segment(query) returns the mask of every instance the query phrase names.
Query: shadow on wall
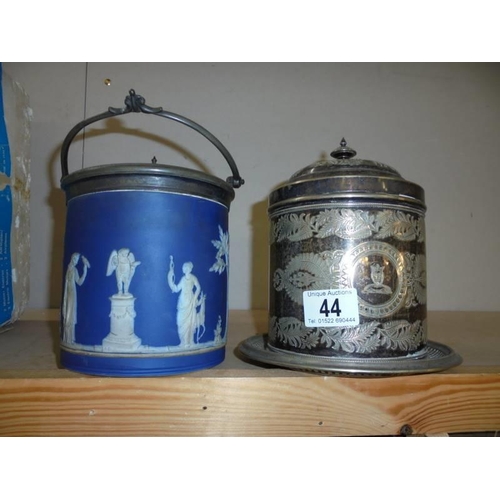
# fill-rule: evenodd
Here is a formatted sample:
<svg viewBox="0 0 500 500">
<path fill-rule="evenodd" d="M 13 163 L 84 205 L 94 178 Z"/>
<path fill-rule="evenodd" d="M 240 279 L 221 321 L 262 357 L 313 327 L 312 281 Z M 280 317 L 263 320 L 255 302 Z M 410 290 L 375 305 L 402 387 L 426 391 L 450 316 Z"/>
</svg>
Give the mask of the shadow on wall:
<svg viewBox="0 0 500 500">
<path fill-rule="evenodd" d="M 46 201 L 52 212 L 52 250 L 50 260 L 50 279 L 48 292 L 50 308 L 60 308 L 63 285 L 64 236 L 66 223 L 66 205 L 65 194 L 58 185 L 52 184 Z M 115 118 L 109 118 L 105 123 L 104 129 L 86 131 L 84 136 L 81 132 L 72 143 L 84 140 L 86 141 L 95 137 L 107 134 L 125 134 L 151 141 L 175 151 L 180 154 L 202 171 L 208 174 L 213 174 L 205 163 L 195 155 L 178 144 L 159 135 L 123 126 L 122 120 Z M 52 152 L 48 166 L 49 179 L 60 178 L 61 167 L 60 160 L 62 144 Z M 109 163 L 120 162 L 121 158 L 110 158 Z M 76 170 L 70 163 L 69 168 L 70 173 Z"/>
<path fill-rule="evenodd" d="M 59 308 L 61 303 L 61 295 L 63 279 L 62 269 L 63 263 L 63 250 L 64 232 L 66 220 L 66 214 L 65 197 L 63 191 L 53 183 L 53 178 L 60 178 L 60 164 L 59 160 L 61 148 L 59 146 L 52 154 L 48 166 L 48 175 L 51 180 L 51 184 L 49 194 L 46 200 L 52 212 L 52 233 L 51 237 L 52 241 L 51 245 L 50 262 L 50 279 L 48 286 L 49 308 Z M 53 174 L 57 171 L 57 176 Z"/>
<path fill-rule="evenodd" d="M 251 287 L 251 309 L 268 309 L 268 285 L 269 281 L 268 277 L 269 257 L 269 223 L 267 211 L 268 205 L 267 197 L 266 199 L 257 203 L 252 206 L 251 216 L 252 236 L 252 265 L 251 274 L 252 278 Z"/>
</svg>

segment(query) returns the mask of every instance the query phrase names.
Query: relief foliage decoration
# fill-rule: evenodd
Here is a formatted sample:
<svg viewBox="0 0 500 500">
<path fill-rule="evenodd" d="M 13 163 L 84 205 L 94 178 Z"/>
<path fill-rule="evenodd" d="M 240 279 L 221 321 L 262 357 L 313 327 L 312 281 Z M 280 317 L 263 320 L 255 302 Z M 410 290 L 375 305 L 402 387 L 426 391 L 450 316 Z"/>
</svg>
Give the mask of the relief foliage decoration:
<svg viewBox="0 0 500 500">
<path fill-rule="evenodd" d="M 427 295 L 426 290 L 426 260 L 424 255 L 418 255 L 406 253 L 404 255 L 406 269 L 408 269 L 408 295 L 405 303 L 406 307 L 411 307 L 420 304 L 426 304 Z"/>
<path fill-rule="evenodd" d="M 339 278 L 339 271 L 334 270 L 343 255 L 343 251 L 327 251 L 320 254 L 310 253 L 299 254 L 291 259 L 285 270 L 277 269 L 274 274 L 273 283 L 275 290 L 280 291 L 285 290 L 289 297 L 297 303 L 302 304 L 303 296 L 303 291 L 311 289 L 328 289 L 334 287 Z"/>
<path fill-rule="evenodd" d="M 271 243 L 285 241 L 302 241 L 313 237 L 321 239 L 335 235 L 344 239 L 359 239 L 371 237 L 379 239 L 393 237 L 401 241 L 415 241 L 422 242 L 424 238 L 424 220 L 399 210 L 385 210 L 377 212 L 372 212 L 364 210 L 342 209 L 327 209 L 315 215 L 309 213 L 293 214 L 287 214 L 280 217 L 271 225 Z"/>
<path fill-rule="evenodd" d="M 311 349 L 321 345 L 336 351 L 344 351 L 348 353 L 355 353 L 368 354 L 374 352 L 380 345 L 393 350 L 400 350 L 407 351 L 417 349 L 421 343 L 425 341 L 426 335 L 426 321 L 419 320 L 412 324 L 405 320 L 390 321 L 386 323 L 372 322 L 361 324 L 353 328 L 307 328 L 301 320 L 291 317 L 278 318 L 273 316 L 270 321 L 269 335 L 271 340 L 277 340 L 294 348 Z"/>
</svg>

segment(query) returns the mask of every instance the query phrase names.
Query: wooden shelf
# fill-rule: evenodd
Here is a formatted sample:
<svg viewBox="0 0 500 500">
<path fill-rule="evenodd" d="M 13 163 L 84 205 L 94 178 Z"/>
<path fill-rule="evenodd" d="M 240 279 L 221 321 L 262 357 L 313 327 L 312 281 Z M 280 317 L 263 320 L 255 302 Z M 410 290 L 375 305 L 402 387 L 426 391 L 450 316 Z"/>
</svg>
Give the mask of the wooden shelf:
<svg viewBox="0 0 500 500">
<path fill-rule="evenodd" d="M 111 378 L 81 375 L 58 367 L 58 325 L 56 311 L 42 311 L 35 314 L 28 314 L 11 329 L 0 334 L 0 436 L 113 436 L 330 436 L 353 435 L 398 435 L 404 425 L 410 426 L 414 434 L 430 434 L 490 431 L 500 429 L 500 312 L 429 312 L 429 339 L 451 346 L 463 359 L 462 365 L 441 373 L 383 378 L 357 378 L 318 375 L 277 368 L 268 368 L 247 363 L 234 354 L 237 344 L 249 336 L 266 332 L 267 311 L 231 311 L 226 360 L 218 367 L 181 376 L 150 378 Z"/>
</svg>

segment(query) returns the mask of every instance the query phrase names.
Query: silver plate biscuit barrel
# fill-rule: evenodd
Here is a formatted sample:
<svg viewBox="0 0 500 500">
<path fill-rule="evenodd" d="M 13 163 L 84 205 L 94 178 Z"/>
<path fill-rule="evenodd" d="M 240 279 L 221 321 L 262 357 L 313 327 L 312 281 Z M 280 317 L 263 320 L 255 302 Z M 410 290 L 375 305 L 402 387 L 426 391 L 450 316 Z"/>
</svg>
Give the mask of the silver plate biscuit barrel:
<svg viewBox="0 0 500 500">
<path fill-rule="evenodd" d="M 342 140 L 340 147 L 330 153 L 333 159 L 319 161 L 295 173 L 289 180 L 272 191 L 269 198 L 270 238 L 269 331 L 266 337 L 249 339 L 239 347 L 251 359 L 292 368 L 365 375 L 412 373 L 441 370 L 459 363 L 461 359 L 450 348 L 427 340 L 427 301 L 424 190 L 418 185 L 403 179 L 397 171 L 382 163 L 354 158 L 357 153 Z"/>
</svg>

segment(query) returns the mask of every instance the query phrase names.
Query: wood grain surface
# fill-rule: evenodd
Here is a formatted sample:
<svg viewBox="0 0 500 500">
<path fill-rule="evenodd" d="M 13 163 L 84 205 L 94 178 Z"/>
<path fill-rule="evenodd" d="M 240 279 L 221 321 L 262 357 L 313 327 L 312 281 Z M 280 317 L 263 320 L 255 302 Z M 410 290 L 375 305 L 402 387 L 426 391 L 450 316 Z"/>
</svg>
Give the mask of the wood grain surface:
<svg viewBox="0 0 500 500">
<path fill-rule="evenodd" d="M 500 429 L 500 333 L 498 328 L 500 313 L 430 312 L 430 339 L 449 345 L 463 357 L 463 365 L 441 373 L 383 378 L 359 378 L 317 375 L 251 364 L 235 355 L 234 350 L 239 342 L 251 335 L 264 333 L 267 319 L 266 311 L 231 311 L 226 360 L 217 367 L 181 376 L 149 378 L 111 378 L 80 375 L 58 367 L 58 322 L 30 316 L 30 320 L 20 322 L 11 330 L 0 335 L 0 436 L 326 436 L 399 435 L 402 430 L 420 435 L 460 432 L 476 432 Z"/>
</svg>

